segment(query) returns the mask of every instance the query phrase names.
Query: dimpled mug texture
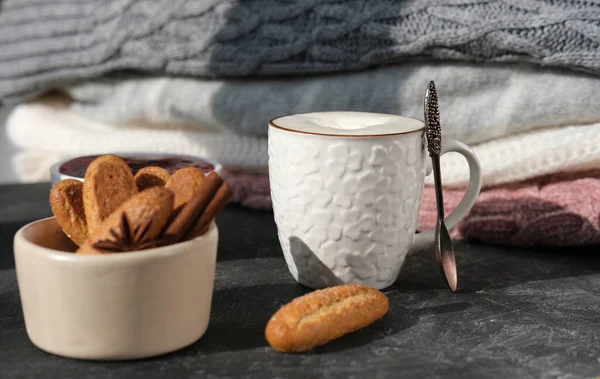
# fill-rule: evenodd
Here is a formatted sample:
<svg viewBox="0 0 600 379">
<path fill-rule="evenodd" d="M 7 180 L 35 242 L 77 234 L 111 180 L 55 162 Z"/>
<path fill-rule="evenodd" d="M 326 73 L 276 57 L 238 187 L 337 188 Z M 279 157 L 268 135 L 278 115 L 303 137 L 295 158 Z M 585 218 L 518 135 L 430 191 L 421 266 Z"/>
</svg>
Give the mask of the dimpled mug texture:
<svg viewBox="0 0 600 379">
<path fill-rule="evenodd" d="M 275 219 L 284 256 L 292 275 L 299 283 L 312 288 L 321 288 L 343 283 L 360 283 L 379 289 L 387 287 L 395 281 L 413 241 L 424 181 L 426 159 L 424 130 L 389 136 L 373 136 L 351 137 L 319 135 L 289 131 L 271 126 L 269 130 L 269 165 L 271 192 Z"/>
</svg>

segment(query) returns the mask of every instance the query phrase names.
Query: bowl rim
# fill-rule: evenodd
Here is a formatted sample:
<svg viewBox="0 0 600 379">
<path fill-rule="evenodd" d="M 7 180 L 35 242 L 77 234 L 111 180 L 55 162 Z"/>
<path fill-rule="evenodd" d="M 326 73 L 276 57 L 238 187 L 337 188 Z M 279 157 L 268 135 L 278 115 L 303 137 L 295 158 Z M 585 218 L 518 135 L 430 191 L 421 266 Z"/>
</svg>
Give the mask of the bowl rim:
<svg viewBox="0 0 600 379">
<path fill-rule="evenodd" d="M 133 261 L 157 259 L 161 259 L 172 257 L 190 252 L 201 254 L 203 253 L 194 249 L 188 249 L 189 246 L 198 244 L 218 238 L 218 229 L 216 223 L 212 221 L 207 232 L 200 236 L 190 240 L 170 245 L 138 251 L 109 254 L 76 254 L 73 252 L 62 251 L 42 246 L 31 241 L 24 235 L 28 229 L 56 220 L 54 216 L 51 216 L 33 221 L 21 227 L 15 234 L 13 241 L 13 253 L 15 256 L 21 254 L 25 250 L 55 260 L 77 263 L 89 262 L 96 264 L 100 263 L 109 264 L 117 262 L 120 264 Z M 21 244 L 22 248 L 17 248 L 17 244 Z M 58 222 L 54 221 L 59 228 Z"/>
<path fill-rule="evenodd" d="M 60 167 L 64 164 L 74 159 L 93 156 L 110 155 L 115 155 L 122 158 L 129 158 L 139 156 L 147 157 L 151 156 L 164 157 L 179 157 L 202 160 L 213 166 L 213 170 L 222 176 L 223 166 L 218 161 L 201 156 L 198 156 L 187 154 L 152 152 L 109 152 L 104 154 L 94 154 L 80 155 L 63 159 L 54 163 L 50 168 L 51 177 L 52 176 L 63 178 L 68 178 L 83 181 L 84 178 L 77 177 L 66 174 L 60 173 Z"/>
</svg>

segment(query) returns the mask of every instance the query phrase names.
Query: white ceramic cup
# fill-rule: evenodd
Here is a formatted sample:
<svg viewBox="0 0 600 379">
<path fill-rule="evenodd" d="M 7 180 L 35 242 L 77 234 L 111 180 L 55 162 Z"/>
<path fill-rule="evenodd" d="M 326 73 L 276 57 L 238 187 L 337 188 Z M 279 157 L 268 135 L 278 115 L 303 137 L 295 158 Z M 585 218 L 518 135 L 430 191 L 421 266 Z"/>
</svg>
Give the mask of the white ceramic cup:
<svg viewBox="0 0 600 379">
<path fill-rule="evenodd" d="M 282 249 L 291 274 L 300 284 L 313 288 L 320 288 L 345 283 L 361 283 L 379 289 L 386 288 L 396 281 L 407 254 L 432 246 L 434 242 L 434 229 L 415 234 L 425 177 L 432 171 L 426 147 L 425 127 L 423 121 L 401 116 L 359 112 L 317 112 L 279 117 L 269 123 L 268 141 L 270 186 L 275 220 Z M 470 180 L 465 196 L 455 210 L 444 219 L 448 229 L 457 224 L 472 207 L 481 188 L 481 172 L 478 159 L 469 147 L 453 139 L 443 139 L 442 154 L 453 151 L 462 154 L 467 160 L 470 171 Z"/>
<path fill-rule="evenodd" d="M 27 334 L 32 342 L 42 350 L 65 357 L 100 360 L 121 360 L 143 358 L 170 352 L 192 344 L 204 334 L 209 323 L 217 254 L 218 232 L 216 225 L 212 223 L 207 233 L 190 241 L 144 251 L 97 255 L 84 255 L 71 253 L 76 247 L 64 234 L 53 217 L 34 222 L 21 228 L 14 236 L 14 250 L 17 278 Z"/>
</svg>

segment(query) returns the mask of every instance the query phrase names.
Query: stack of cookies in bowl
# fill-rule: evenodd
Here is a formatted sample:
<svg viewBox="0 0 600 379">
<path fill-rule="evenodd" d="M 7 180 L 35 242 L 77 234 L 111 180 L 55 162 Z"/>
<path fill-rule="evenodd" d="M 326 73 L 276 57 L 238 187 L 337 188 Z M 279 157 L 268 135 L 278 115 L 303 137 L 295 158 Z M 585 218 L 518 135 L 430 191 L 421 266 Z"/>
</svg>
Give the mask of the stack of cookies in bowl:
<svg viewBox="0 0 600 379">
<path fill-rule="evenodd" d="M 50 196 L 50 204 L 57 221 L 65 233 L 78 247 L 76 254 L 95 254 L 141 250 L 163 246 L 195 238 L 206 232 L 209 224 L 223 208 L 231 196 L 229 187 L 214 170 L 206 176 L 201 170 L 191 167 L 178 169 L 173 175 L 161 167 L 151 166 L 143 168 L 134 176 L 126 162 L 117 156 L 105 155 L 92 161 L 86 171 L 84 182 L 73 179 L 64 179 L 53 186 Z"/>
<path fill-rule="evenodd" d="M 76 358 L 114 360 L 142 358 L 174 351 L 198 340 L 205 333 L 209 321 L 217 254 L 218 232 L 214 219 L 227 203 L 231 195 L 230 189 L 215 170 L 207 174 L 196 168 L 181 168 L 171 174 L 159 167 L 145 167 L 134 174 L 123 158 L 113 155 L 104 155 L 93 160 L 87 168 L 83 181 L 65 179 L 55 184 L 50 193 L 50 204 L 54 216 L 25 225 L 15 234 L 14 249 L 17 276 L 27 332 L 32 342 L 41 349 L 59 355 Z"/>
</svg>

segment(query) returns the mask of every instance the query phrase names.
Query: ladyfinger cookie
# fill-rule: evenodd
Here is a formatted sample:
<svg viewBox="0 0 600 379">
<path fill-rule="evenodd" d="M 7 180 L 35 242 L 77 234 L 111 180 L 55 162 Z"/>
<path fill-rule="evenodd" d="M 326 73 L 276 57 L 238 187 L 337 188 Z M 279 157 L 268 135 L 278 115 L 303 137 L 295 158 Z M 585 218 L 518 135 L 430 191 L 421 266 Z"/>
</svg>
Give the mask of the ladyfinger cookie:
<svg viewBox="0 0 600 379">
<path fill-rule="evenodd" d="M 143 168 L 138 171 L 134 177 L 135 183 L 138 191 L 143 191 L 143 190 L 157 186 L 165 186 L 170 177 L 169 173 L 166 169 L 156 166 L 149 166 Z"/>
<path fill-rule="evenodd" d="M 346 284 L 315 291 L 297 298 L 280 308 L 270 319 L 265 330 L 265 336 L 269 344 L 278 352 L 295 353 L 304 352 L 325 344 L 344 335 L 365 327 L 384 316 L 389 308 L 389 301 L 383 293 L 373 288 L 358 284 Z"/>
<path fill-rule="evenodd" d="M 174 208 L 177 209 L 188 201 L 201 187 L 205 179 L 204 173 L 199 169 L 191 167 L 188 167 L 179 169 L 170 177 L 165 186 L 174 192 L 175 197 Z"/>
<path fill-rule="evenodd" d="M 83 183 L 80 181 L 72 179 L 64 179 L 55 184 L 50 192 L 50 205 L 56 220 L 66 235 L 79 247 L 87 238 L 87 226 L 83 202 L 83 197 L 82 193 Z"/>
<path fill-rule="evenodd" d="M 140 250 L 141 245 L 151 243 L 161 234 L 172 212 L 174 197 L 172 191 L 163 187 L 154 187 L 138 193 L 127 200 L 110 214 L 94 232 L 89 234 L 88 238 L 76 252 L 83 254 L 94 254 Z M 103 249 L 97 246 L 102 241 L 104 245 L 114 245 Z"/>
<path fill-rule="evenodd" d="M 111 155 L 105 155 L 97 158 L 91 162 L 86 171 L 83 187 L 83 198 L 88 229 L 88 233 L 93 233 L 106 218 L 118 207 L 137 192 L 137 190 L 132 172 L 126 162 L 117 156 Z"/>
<path fill-rule="evenodd" d="M 163 234 L 163 237 L 171 239 L 174 243 L 182 241 L 182 239 L 200 220 L 209 209 L 211 202 L 215 201 L 215 196 L 223 182 L 221 178 L 217 173 L 213 171 L 206 178 L 202 186 L 186 203 L 182 205 L 181 210 L 177 212 L 173 212 L 174 217 L 169 223 Z"/>
</svg>

